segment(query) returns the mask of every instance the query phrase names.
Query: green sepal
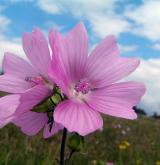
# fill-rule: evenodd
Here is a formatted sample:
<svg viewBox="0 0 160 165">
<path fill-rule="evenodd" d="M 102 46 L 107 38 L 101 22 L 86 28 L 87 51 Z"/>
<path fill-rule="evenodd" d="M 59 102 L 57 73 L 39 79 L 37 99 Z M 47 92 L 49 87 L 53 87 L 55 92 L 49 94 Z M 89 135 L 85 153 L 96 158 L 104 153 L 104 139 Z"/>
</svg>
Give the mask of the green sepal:
<svg viewBox="0 0 160 165">
<path fill-rule="evenodd" d="M 68 142 L 68 147 L 72 150 L 76 152 L 79 152 L 83 150 L 85 144 L 84 139 L 85 138 L 81 136 L 75 133 L 76 134 L 73 134 L 69 137 Z"/>
</svg>

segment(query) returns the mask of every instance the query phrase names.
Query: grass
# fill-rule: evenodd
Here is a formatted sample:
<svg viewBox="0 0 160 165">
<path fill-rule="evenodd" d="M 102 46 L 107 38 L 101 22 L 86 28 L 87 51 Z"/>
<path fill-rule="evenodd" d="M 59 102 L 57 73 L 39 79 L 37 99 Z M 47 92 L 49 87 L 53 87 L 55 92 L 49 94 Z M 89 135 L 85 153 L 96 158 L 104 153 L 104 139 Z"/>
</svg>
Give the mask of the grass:
<svg viewBox="0 0 160 165">
<path fill-rule="evenodd" d="M 140 117 L 138 120 L 132 121 L 105 117 L 104 126 L 103 131 L 99 131 L 86 137 L 85 138 L 85 146 L 81 153 L 75 153 L 72 158 L 74 165 L 98 165 L 98 160 L 100 164 L 105 165 L 107 161 L 114 162 L 115 165 L 156 165 L 156 161 L 160 161 L 160 120 L 156 120 L 151 118 L 145 117 Z M 33 137 L 28 137 L 23 134 L 19 129 L 12 125 L 8 125 L 8 126 L 0 130 L 0 165 L 56 165 L 57 161 L 54 159 L 59 157 L 59 146 L 62 132 L 47 140 L 44 140 L 41 134 Z M 66 155 L 70 154 L 69 153 L 69 149 L 67 148 Z"/>
</svg>

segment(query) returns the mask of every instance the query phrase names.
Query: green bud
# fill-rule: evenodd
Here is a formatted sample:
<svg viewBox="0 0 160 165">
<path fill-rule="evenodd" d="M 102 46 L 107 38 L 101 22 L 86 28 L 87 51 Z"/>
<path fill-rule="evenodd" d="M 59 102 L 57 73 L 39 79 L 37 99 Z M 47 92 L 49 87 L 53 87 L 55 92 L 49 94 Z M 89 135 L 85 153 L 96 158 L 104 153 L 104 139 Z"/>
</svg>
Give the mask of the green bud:
<svg viewBox="0 0 160 165">
<path fill-rule="evenodd" d="M 68 142 L 68 147 L 72 150 L 76 152 L 77 152 L 81 151 L 84 147 L 84 137 L 81 136 L 77 134 L 73 134 L 69 137 Z"/>
</svg>

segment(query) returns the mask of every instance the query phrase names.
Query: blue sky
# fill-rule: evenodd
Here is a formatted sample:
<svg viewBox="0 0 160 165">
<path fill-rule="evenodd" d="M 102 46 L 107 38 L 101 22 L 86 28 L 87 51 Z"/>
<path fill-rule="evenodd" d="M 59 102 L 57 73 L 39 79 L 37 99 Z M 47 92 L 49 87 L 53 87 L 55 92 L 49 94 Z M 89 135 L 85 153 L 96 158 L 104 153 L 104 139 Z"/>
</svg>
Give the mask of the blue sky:
<svg viewBox="0 0 160 165">
<path fill-rule="evenodd" d="M 21 34 L 26 31 L 28 32 L 32 31 L 34 27 L 38 27 L 43 30 L 46 35 L 49 29 L 55 28 L 63 33 L 65 33 L 80 21 L 84 21 L 89 34 L 89 38 L 90 48 L 94 47 L 101 39 L 110 34 L 116 35 L 122 56 L 137 57 L 141 59 L 142 63 L 138 70 L 128 79 L 135 79 L 146 83 L 148 90 L 141 103 L 140 106 L 145 109 L 150 113 L 155 111 L 160 112 L 160 80 L 159 76 L 160 72 L 160 1 L 158 0 L 87 0 L 47 0 L 0 0 L 0 7 L 0 60 L 2 60 L 4 51 L 10 51 L 18 54 L 24 56 L 21 46 Z M 153 94 L 155 97 L 153 100 Z"/>
<path fill-rule="evenodd" d="M 9 25 L 7 31 L 6 29 L 5 35 L 10 38 L 13 37 L 21 37 L 21 34 L 25 31 L 31 31 L 35 27 L 40 27 L 41 29 L 45 29 L 46 31 L 53 27 L 58 28 L 61 32 L 65 32 L 71 28 L 77 23 L 80 21 L 84 21 L 90 35 L 92 35 L 92 31 L 90 27 L 90 23 L 83 15 L 78 17 L 73 14 L 69 10 L 69 9 L 65 11 L 64 10 L 60 13 L 54 13 L 47 11 L 43 10 L 42 7 L 39 6 L 38 1 L 26 0 L 1 0 L 0 4 L 3 8 L 1 14 L 10 19 L 11 21 L 10 25 Z M 128 56 L 128 51 L 133 53 L 129 53 L 129 56 L 138 56 L 144 58 L 156 57 L 160 57 L 160 55 L 159 50 L 151 48 L 153 44 L 154 46 L 154 41 L 144 37 L 136 35 L 133 34 L 124 30 L 121 34 L 120 32 L 118 40 L 121 45 L 122 43 L 124 47 L 126 46 L 135 47 L 132 49 L 127 51 L 124 51 L 122 55 L 124 55 Z M 118 16 L 119 12 L 121 15 L 125 11 L 126 7 L 132 4 L 133 5 L 137 6 L 142 5 L 143 0 L 136 0 L 131 2 L 130 4 L 128 0 L 121 1 L 122 2 L 117 2 L 118 6 L 116 6 L 115 11 Z M 91 43 L 97 42 L 104 37 L 94 36 L 94 41 L 92 38 L 90 42 Z M 63 0 L 61 3 L 63 4 Z M 46 2 L 47 4 L 47 1 L 43 1 Z M 119 26 L 118 23 L 117 26 Z M 106 4 L 107 6 L 107 1 Z"/>
</svg>

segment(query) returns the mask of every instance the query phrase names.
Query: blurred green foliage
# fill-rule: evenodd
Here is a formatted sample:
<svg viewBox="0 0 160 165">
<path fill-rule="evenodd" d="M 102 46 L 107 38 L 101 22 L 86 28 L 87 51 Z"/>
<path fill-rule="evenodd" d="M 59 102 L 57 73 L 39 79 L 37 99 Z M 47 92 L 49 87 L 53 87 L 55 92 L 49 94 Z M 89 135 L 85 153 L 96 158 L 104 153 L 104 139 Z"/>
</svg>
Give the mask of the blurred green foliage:
<svg viewBox="0 0 160 165">
<path fill-rule="evenodd" d="M 160 161 L 160 120 L 146 117 L 140 117 L 138 120 L 132 121 L 107 117 L 105 117 L 104 125 L 104 129 L 85 137 L 85 146 L 82 138 L 75 138 L 76 134 L 70 134 L 67 139 L 68 143 L 66 150 L 66 158 L 68 158 L 72 149 L 75 149 L 81 152 L 74 152 L 70 162 L 65 165 L 102 165 L 108 162 L 114 162 L 114 165 L 155 165 L 157 161 Z M 36 136 L 32 137 L 25 136 L 19 129 L 12 125 L 8 125 L 8 126 L 0 130 L 0 165 L 57 165 L 58 163 L 60 143 L 62 133 L 57 134 L 49 139 L 44 140 L 41 133 Z M 127 147 L 118 147 L 123 144 L 123 146 L 125 143 Z"/>
</svg>

